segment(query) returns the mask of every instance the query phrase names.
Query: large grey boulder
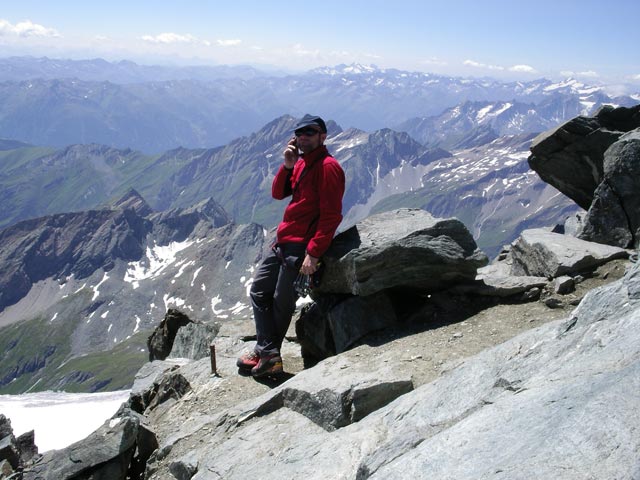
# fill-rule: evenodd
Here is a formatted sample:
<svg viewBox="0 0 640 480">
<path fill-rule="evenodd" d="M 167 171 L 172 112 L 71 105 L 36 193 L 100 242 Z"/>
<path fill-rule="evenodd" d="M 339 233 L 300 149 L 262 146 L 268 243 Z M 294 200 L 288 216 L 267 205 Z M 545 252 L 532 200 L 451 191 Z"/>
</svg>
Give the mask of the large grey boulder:
<svg viewBox="0 0 640 480">
<path fill-rule="evenodd" d="M 454 284 L 473 281 L 478 268 L 488 264 L 487 256 L 478 249 L 470 233 L 462 223 L 455 219 L 438 219 L 421 209 L 401 209 L 371 216 L 336 237 L 330 249 L 323 258 L 325 269 L 320 286 L 313 289 L 312 296 L 316 302 L 309 310 L 303 312 L 296 323 L 296 332 L 306 361 L 314 361 L 345 351 L 369 333 L 397 324 L 398 316 L 387 291 L 395 289 L 428 293 L 446 289 Z"/>
<path fill-rule="evenodd" d="M 219 329 L 216 325 L 192 322 L 178 329 L 177 333 L 175 337 L 169 358 L 184 358 L 196 360 L 210 356 L 210 346 Z"/>
<path fill-rule="evenodd" d="M 429 291 L 442 290 L 456 283 L 474 279 L 477 269 L 487 264 L 487 257 L 478 248 L 467 228 L 458 219 L 438 219 L 421 209 L 400 209 L 371 216 L 356 225 L 357 235 L 351 232 L 351 249 L 336 259 L 330 250 L 325 257 L 326 269 L 320 286 L 313 293 L 342 293 L 365 296 L 394 287 L 406 287 Z M 337 249 L 346 250 L 345 245 L 337 237 Z"/>
<path fill-rule="evenodd" d="M 330 295 L 321 297 L 307 309 L 302 312 L 295 325 L 297 339 L 300 344 L 303 357 L 308 361 L 319 360 L 346 351 L 369 333 L 397 324 L 398 319 L 391 300 L 385 291 L 367 297 L 355 296 L 334 296 Z"/>
<path fill-rule="evenodd" d="M 603 180 L 595 191 L 594 199 L 587 213 L 582 230 L 579 237 L 587 240 L 619 246 L 625 248 L 637 248 L 640 244 L 640 180 L 640 128 L 619 137 L 621 138 L 604 153 L 604 165 Z"/>
<path fill-rule="evenodd" d="M 228 421 L 232 423 L 243 423 L 255 417 L 264 415 L 285 407 L 302 415 L 327 431 L 333 431 L 358 421 L 388 404 L 400 396 L 413 390 L 413 383 L 409 374 L 405 372 L 396 364 L 385 364 L 371 370 L 369 363 L 355 363 L 341 357 L 332 357 L 299 374 L 275 389 L 232 410 Z"/>
<path fill-rule="evenodd" d="M 149 353 L 149 361 L 160 360 L 164 360 L 171 354 L 174 343 L 179 330 L 194 322 L 188 316 L 179 310 L 174 308 L 169 308 L 166 313 L 164 318 L 147 339 L 147 345 Z"/>
<path fill-rule="evenodd" d="M 576 274 L 590 271 L 603 264 L 614 259 L 628 257 L 628 252 L 621 248 L 586 241 L 567 235 L 558 234 L 544 229 L 531 229 L 523 231 L 521 235 L 512 246 L 511 251 L 512 264 L 511 271 L 512 275 L 524 275 L 553 278 L 568 274 Z"/>
<path fill-rule="evenodd" d="M 188 359 L 182 358 L 170 358 L 166 360 L 155 360 L 144 365 L 137 373 L 127 404 L 130 409 L 138 413 L 148 413 L 169 400 L 176 400 L 192 389 L 190 384 L 181 374 L 177 373 L 180 367 L 188 363 Z"/>
<path fill-rule="evenodd" d="M 421 209 L 400 209 L 369 217 L 337 237 L 323 259 L 326 266 L 320 287 L 313 289 L 312 296 L 316 302 L 309 310 L 304 311 L 296 323 L 296 331 L 305 360 L 313 361 L 346 351 L 369 333 L 397 324 L 398 316 L 387 292 L 394 289 L 425 293 L 443 290 L 455 284 L 474 281 L 478 269 L 488 262 L 486 255 L 478 249 L 470 233 L 462 223 L 455 219 L 438 219 Z"/>
<path fill-rule="evenodd" d="M 539 135 L 532 143 L 531 150 L 532 154 L 528 160 L 530 167 L 537 172 L 541 179 L 550 184 L 573 200 L 583 209 L 588 210 L 593 202 L 595 190 L 603 180 L 604 172 L 603 162 L 605 151 L 625 133 L 640 127 L 640 105 L 631 108 L 604 106 L 592 117 L 577 117 L 554 129 Z"/>
</svg>

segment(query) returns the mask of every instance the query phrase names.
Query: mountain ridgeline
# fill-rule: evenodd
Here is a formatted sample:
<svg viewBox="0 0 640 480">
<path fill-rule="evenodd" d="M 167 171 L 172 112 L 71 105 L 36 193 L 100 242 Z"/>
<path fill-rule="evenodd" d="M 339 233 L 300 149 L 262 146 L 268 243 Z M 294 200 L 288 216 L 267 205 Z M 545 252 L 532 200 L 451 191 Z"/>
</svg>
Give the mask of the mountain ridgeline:
<svg viewBox="0 0 640 480">
<path fill-rule="evenodd" d="M 212 196 L 236 223 L 257 223 L 271 229 L 281 218 L 284 205 L 270 198 L 271 180 L 281 161 L 282 147 L 290 137 L 296 121 L 293 117 L 286 115 L 273 120 L 251 135 L 239 138 L 222 147 L 211 149 L 174 149 L 159 155 L 148 155 L 128 149 L 120 150 L 100 145 L 75 145 L 56 150 L 28 146 L 0 151 L 2 162 L 2 214 L 0 224 L 7 226 L 25 219 L 51 214 L 92 209 L 109 204 L 133 187 L 155 211 L 189 207 Z M 575 211 L 576 207 L 529 171 L 526 161 L 531 135 L 504 136 L 488 143 L 468 141 L 473 147 L 449 152 L 439 147 L 425 147 L 406 133 L 383 129 L 370 133 L 352 128 L 344 130 L 333 121 L 328 121 L 328 147 L 345 169 L 347 182 L 343 208 L 345 218 L 340 229 L 344 230 L 369 214 L 403 206 L 424 208 L 439 216 L 455 216 L 462 219 L 473 232 L 480 246 L 492 256 L 524 226 L 537 226 L 550 223 L 552 218 Z M 508 195 L 513 201 L 503 201 Z"/>
<path fill-rule="evenodd" d="M 439 140 L 439 116 L 453 114 L 452 110 L 469 102 L 481 112 L 505 110 L 500 118 L 511 117 L 514 123 L 508 128 L 504 125 L 483 132 L 482 137 L 488 140 L 492 134 L 539 132 L 581 114 L 592 114 L 604 103 L 626 106 L 636 104 L 640 96 L 611 96 L 602 88 L 588 86 L 571 79 L 560 83 L 543 80 L 505 83 L 486 79 L 470 79 L 355 65 L 343 65 L 290 75 L 272 74 L 249 68 L 211 67 L 188 68 L 144 67 L 127 62 L 111 63 L 98 60 L 81 62 L 17 58 L 0 60 L 0 137 L 38 145 L 60 146 L 94 143 L 155 153 L 179 147 L 206 148 L 223 145 L 242 135 L 248 135 L 285 112 L 296 116 L 316 112 L 345 126 L 370 131 L 382 128 L 407 129 L 418 141 Z M 499 105 L 492 109 L 488 103 Z"/>
<path fill-rule="evenodd" d="M 131 376 L 147 358 L 145 343 L 148 332 L 170 305 L 182 307 L 195 318 L 210 319 L 210 315 L 222 319 L 247 309 L 244 285 L 260 257 L 265 237 L 263 228 L 255 224 L 237 225 L 232 223 L 224 210 L 210 198 L 192 207 L 154 212 L 135 191 L 131 191 L 108 208 L 48 216 L 22 222 L 1 231 L 0 313 L 2 365 L 0 369 L 0 390 L 10 393 L 20 393 L 36 383 L 44 389 L 93 391 L 126 388 Z M 118 355 L 118 363 L 107 359 L 112 355 Z"/>
</svg>

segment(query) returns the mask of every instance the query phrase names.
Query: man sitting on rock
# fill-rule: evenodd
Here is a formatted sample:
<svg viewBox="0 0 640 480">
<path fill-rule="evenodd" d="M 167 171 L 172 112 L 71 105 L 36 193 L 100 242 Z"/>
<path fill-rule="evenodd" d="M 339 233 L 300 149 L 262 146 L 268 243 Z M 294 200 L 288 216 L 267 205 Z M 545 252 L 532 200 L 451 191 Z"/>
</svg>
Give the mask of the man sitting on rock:
<svg viewBox="0 0 640 480">
<path fill-rule="evenodd" d="M 345 176 L 340 164 L 330 155 L 324 144 L 327 134 L 326 123 L 319 116 L 305 115 L 296 126 L 294 134 L 283 153 L 284 160 L 272 183 L 272 196 L 279 200 L 292 196 L 277 230 L 277 239 L 270 255 L 266 257 L 256 274 L 250 291 L 257 336 L 257 343 L 254 350 L 241 356 L 236 365 L 243 371 L 249 371 L 255 377 L 279 374 L 283 371 L 280 349 L 293 314 L 298 296 L 293 283 L 299 275 L 312 275 L 318 268 L 319 259 L 327 250 L 342 219 L 342 202 L 345 186 Z"/>
</svg>

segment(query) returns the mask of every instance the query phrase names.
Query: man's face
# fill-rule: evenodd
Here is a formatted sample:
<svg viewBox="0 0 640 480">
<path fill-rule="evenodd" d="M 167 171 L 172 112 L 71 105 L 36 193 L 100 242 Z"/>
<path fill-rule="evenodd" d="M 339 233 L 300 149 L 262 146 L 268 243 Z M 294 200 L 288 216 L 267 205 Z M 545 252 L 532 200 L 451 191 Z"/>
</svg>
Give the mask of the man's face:
<svg viewBox="0 0 640 480">
<path fill-rule="evenodd" d="M 319 128 L 312 126 L 306 126 L 295 131 L 295 135 L 297 140 L 297 146 L 302 153 L 307 153 L 312 151 L 321 146 L 326 138 L 326 134 L 321 132 Z"/>
</svg>

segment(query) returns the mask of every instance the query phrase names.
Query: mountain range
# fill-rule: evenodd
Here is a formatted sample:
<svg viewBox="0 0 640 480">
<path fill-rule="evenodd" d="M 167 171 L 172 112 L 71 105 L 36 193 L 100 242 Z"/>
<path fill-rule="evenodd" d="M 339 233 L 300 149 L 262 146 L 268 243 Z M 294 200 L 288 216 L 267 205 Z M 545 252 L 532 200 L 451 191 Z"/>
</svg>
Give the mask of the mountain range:
<svg viewBox="0 0 640 480">
<path fill-rule="evenodd" d="M 603 103 L 625 106 L 636 104 L 640 95 L 610 96 L 604 87 L 589 86 L 572 79 L 557 83 L 543 79 L 527 82 L 506 83 L 488 79 L 470 79 L 355 65 L 321 68 L 298 74 L 271 74 L 251 69 L 214 67 L 197 69 L 145 67 L 129 63 L 111 63 L 100 60 L 77 62 L 18 57 L 2 60 L 3 72 L 0 76 L 0 137 L 36 144 L 60 147 L 77 143 L 95 143 L 156 153 L 182 146 L 188 148 L 208 148 L 225 144 L 240 136 L 247 135 L 285 113 L 298 117 L 310 111 L 332 119 L 341 125 L 371 131 L 388 127 L 413 129 L 406 121 L 442 115 L 446 110 L 468 102 L 508 102 L 528 105 L 518 128 L 512 128 L 510 133 L 529 133 L 539 131 L 540 119 L 564 121 L 581 114 L 591 114 Z"/>
<path fill-rule="evenodd" d="M 273 120 L 249 136 L 239 138 L 222 147 L 210 149 L 174 149 L 159 155 L 148 155 L 128 149 L 121 150 L 99 145 L 73 145 L 59 150 L 27 146 L 1 151 L 0 183 L 2 187 L 0 225 L 7 226 L 19 221 L 44 215 L 91 209 L 107 205 L 134 187 L 155 211 L 189 207 L 212 196 L 237 223 L 257 223 L 272 229 L 282 217 L 283 205 L 270 199 L 270 184 L 281 158 L 282 147 L 290 136 L 296 120 L 286 115 Z M 487 143 L 477 138 L 473 129 L 464 143 L 477 146 L 449 151 L 437 147 L 427 148 L 406 133 L 383 129 L 370 133 L 353 128 L 345 130 L 330 120 L 328 146 L 345 169 L 347 181 L 343 207 L 345 217 L 340 231 L 373 213 L 403 206 L 424 208 L 439 216 L 455 216 L 463 220 L 474 233 L 480 246 L 493 257 L 504 244 L 514 239 L 521 227 L 545 225 L 576 211 L 575 205 L 529 171 L 526 160 L 532 134 L 503 136 Z"/>
</svg>

